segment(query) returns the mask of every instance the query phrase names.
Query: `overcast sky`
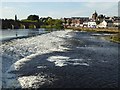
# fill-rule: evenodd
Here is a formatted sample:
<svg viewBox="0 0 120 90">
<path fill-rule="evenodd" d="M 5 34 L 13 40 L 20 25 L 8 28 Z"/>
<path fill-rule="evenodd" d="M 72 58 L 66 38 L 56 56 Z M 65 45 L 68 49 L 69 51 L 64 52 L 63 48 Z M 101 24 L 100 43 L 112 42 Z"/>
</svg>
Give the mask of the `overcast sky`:
<svg viewBox="0 0 120 90">
<path fill-rule="evenodd" d="M 35 14 L 40 16 L 38 17 L 45 17 L 50 16 L 54 18 L 71 17 L 75 17 L 75 16 L 79 17 L 82 16 L 86 16 L 90 17 L 95 10 L 96 10 L 98 14 L 103 14 L 107 16 L 117 16 L 118 14 L 118 2 L 111 2 L 113 1 L 109 2 L 72 2 L 73 1 L 69 2 L 7 2 L 7 0 L 5 0 L 5 1 L 1 3 L 1 7 L 2 6 L 0 10 L 1 13 L 1 17 L 0 18 L 5 18 L 14 19 L 15 14 L 17 14 L 19 20 L 27 18 L 28 15 Z M 14 1 L 16 0 L 12 0 Z"/>
</svg>

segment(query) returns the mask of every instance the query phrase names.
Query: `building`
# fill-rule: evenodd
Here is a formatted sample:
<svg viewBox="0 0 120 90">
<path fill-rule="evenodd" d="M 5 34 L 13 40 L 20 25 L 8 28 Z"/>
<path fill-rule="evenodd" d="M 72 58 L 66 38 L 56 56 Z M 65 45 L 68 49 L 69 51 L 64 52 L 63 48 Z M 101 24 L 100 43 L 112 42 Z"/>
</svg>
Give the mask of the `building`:
<svg viewBox="0 0 120 90">
<path fill-rule="evenodd" d="M 76 27 L 80 26 L 80 19 L 73 19 L 72 17 L 71 26 L 75 26 Z"/>
<path fill-rule="evenodd" d="M 92 18 L 94 22 L 95 21 L 98 19 L 98 15 L 96 11 L 94 11 L 96 12 L 92 14 Z"/>
<path fill-rule="evenodd" d="M 71 18 L 61 18 L 61 19 L 63 22 L 63 26 L 65 27 L 70 26 L 72 21 Z"/>
<path fill-rule="evenodd" d="M 83 27 L 88 27 L 88 21 L 84 21 L 86 22 L 83 22 Z"/>
<path fill-rule="evenodd" d="M 89 17 L 73 17 L 71 18 L 72 20 L 71 26 L 79 27 L 83 27 L 83 22 L 90 20 L 89 19 Z"/>
<path fill-rule="evenodd" d="M 113 27 L 113 21 L 111 20 L 103 20 L 103 22 L 102 22 L 96 27 L 101 28 Z"/>
<path fill-rule="evenodd" d="M 88 23 L 88 27 L 91 28 L 96 28 L 96 24 L 97 25 L 95 21 L 89 21 Z"/>
<path fill-rule="evenodd" d="M 113 25 L 116 26 L 120 26 L 120 20 L 117 20 L 113 22 Z"/>
<path fill-rule="evenodd" d="M 111 17 L 103 15 L 104 14 L 97 15 L 99 14 L 95 11 L 92 15 L 92 17 L 88 18 L 90 17 L 78 17 L 64 18 L 63 21 L 64 21 L 63 25 L 67 27 L 68 26 L 78 27 L 82 27 L 97 28 L 107 28 L 111 27 L 109 28 L 114 27 L 120 27 L 120 17 L 116 16 Z"/>
</svg>

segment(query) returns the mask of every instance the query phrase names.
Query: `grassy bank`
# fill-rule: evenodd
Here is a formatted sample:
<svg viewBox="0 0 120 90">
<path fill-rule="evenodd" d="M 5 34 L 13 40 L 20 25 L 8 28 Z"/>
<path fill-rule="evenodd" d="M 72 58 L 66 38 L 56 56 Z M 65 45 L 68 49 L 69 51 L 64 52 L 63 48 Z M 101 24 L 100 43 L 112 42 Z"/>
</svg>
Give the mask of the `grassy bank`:
<svg viewBox="0 0 120 90">
<path fill-rule="evenodd" d="M 66 29 L 71 29 L 81 31 L 86 31 L 93 32 L 97 32 L 110 33 L 119 33 L 120 31 L 120 30 L 115 29 L 117 30 L 113 29 L 105 29 L 93 28 L 81 27 L 69 27 Z"/>
<path fill-rule="evenodd" d="M 75 27 L 69 27 L 65 29 L 70 29 L 74 30 L 83 31 L 93 32 L 97 32 L 100 33 L 98 32 L 109 33 L 114 33 L 114 35 L 105 36 L 105 39 L 113 42 L 120 43 L 120 30 L 115 29 L 117 30 L 111 29 L 103 29 L 93 28 L 89 28 Z"/>
<path fill-rule="evenodd" d="M 112 41 L 113 42 L 120 43 L 120 33 L 118 34 L 106 37 L 106 39 Z"/>
<path fill-rule="evenodd" d="M 63 26 L 59 25 L 51 25 L 53 26 L 49 25 L 42 25 L 41 28 L 52 29 L 57 29 L 58 30 L 63 29 Z"/>
</svg>

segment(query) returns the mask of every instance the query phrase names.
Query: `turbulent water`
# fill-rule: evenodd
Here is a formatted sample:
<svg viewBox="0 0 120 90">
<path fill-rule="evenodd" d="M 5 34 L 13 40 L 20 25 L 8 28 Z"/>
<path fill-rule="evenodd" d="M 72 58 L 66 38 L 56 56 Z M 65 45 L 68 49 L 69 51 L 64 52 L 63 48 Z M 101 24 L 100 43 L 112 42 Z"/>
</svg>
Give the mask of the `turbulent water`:
<svg viewBox="0 0 120 90">
<path fill-rule="evenodd" d="M 118 50 L 119 44 L 111 42 L 108 41 L 104 39 L 104 36 L 109 34 L 100 33 L 82 32 L 67 30 L 65 31 L 56 31 L 34 37 L 18 39 L 11 40 L 10 42 L 4 42 L 4 43 L 0 45 L 0 48 L 2 48 L 2 67 L 3 77 L 2 81 L 3 83 L 3 87 L 14 88 L 29 88 L 50 87 L 57 88 L 55 87 L 70 88 L 93 88 L 97 87 L 101 88 L 108 87 L 114 88 L 118 87 Z"/>
</svg>

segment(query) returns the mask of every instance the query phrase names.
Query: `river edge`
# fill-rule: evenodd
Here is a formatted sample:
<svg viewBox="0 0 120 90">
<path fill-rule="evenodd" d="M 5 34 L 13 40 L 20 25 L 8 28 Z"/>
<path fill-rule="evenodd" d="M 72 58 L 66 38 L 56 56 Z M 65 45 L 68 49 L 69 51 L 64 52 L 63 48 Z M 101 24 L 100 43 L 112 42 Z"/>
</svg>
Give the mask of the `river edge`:
<svg viewBox="0 0 120 90">
<path fill-rule="evenodd" d="M 120 43 L 120 30 L 116 30 L 112 29 L 113 30 L 107 29 L 103 29 L 91 28 L 87 28 L 73 27 L 68 27 L 67 29 L 66 27 L 66 31 L 68 29 L 69 30 L 70 29 L 78 31 L 82 31 L 91 32 L 101 33 L 105 33 L 114 34 L 112 35 L 105 36 L 105 39 L 111 41 L 111 42 Z"/>
<path fill-rule="evenodd" d="M 81 28 L 81 27 L 70 27 L 63 30 L 73 30 L 73 31 L 85 31 L 85 32 L 106 33 L 106 34 L 108 33 L 108 34 L 111 34 L 111 35 L 108 35 L 104 37 L 106 40 L 111 41 L 111 42 L 120 43 L 120 30 L 110 30 L 110 29 L 97 29 L 97 28 Z M 34 37 L 34 36 L 37 36 L 37 35 L 33 35 L 33 36 L 19 36 L 19 37 L 13 37 L 13 38 L 3 39 L 3 40 L 0 40 L 0 42 L 4 43 L 5 41 L 13 40 L 13 39 L 20 39 L 21 38 L 22 39 L 22 38 L 29 38 L 29 37 Z M 45 34 L 45 33 L 48 33 L 54 31 L 53 29 L 52 31 L 49 30 L 46 30 L 48 32 L 40 33 L 40 34 L 38 34 L 38 35 Z M 0 31 L 0 34 L 2 35 L 2 32 Z M 59 30 L 56 30 L 56 31 L 59 31 Z M 20 30 L 22 30 L 21 28 Z M 49 32 L 48 31 L 49 31 Z"/>
</svg>

